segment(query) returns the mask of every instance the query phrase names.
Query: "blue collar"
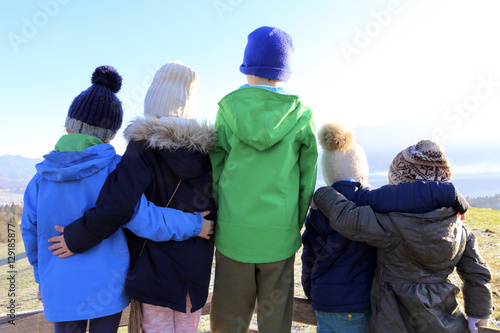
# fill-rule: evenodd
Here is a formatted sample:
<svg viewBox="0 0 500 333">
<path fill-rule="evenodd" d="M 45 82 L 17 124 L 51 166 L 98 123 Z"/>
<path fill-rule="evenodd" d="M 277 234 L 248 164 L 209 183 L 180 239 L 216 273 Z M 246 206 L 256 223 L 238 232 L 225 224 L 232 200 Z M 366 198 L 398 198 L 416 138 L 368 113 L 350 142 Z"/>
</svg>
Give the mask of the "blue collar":
<svg viewBox="0 0 500 333">
<path fill-rule="evenodd" d="M 257 87 L 267 89 L 273 91 L 277 93 L 288 95 L 290 93 L 287 91 L 282 87 L 277 87 L 262 85 L 257 85 L 243 84 L 239 89 L 250 87 Z"/>
</svg>

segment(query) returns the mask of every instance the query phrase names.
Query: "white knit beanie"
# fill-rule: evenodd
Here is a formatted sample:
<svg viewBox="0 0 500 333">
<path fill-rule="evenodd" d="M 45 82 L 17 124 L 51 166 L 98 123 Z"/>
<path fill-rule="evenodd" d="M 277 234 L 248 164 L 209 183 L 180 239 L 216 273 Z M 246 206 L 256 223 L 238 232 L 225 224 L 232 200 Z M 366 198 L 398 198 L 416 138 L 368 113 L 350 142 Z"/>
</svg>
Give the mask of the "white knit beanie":
<svg viewBox="0 0 500 333">
<path fill-rule="evenodd" d="M 323 149 L 321 161 L 322 172 L 325 182 L 329 185 L 342 180 L 353 180 L 359 182 L 364 186 L 368 186 L 368 173 L 369 169 L 365 152 L 358 144 L 354 142 L 354 137 L 353 133 L 344 128 L 339 123 L 328 123 L 323 126 L 318 135 L 320 144 Z"/>
<path fill-rule="evenodd" d="M 145 98 L 144 105 L 144 114 L 159 117 L 176 117 L 192 119 L 194 106 L 195 94 L 199 83 L 198 75 L 188 66 L 177 61 L 166 63 L 157 71 Z"/>
</svg>

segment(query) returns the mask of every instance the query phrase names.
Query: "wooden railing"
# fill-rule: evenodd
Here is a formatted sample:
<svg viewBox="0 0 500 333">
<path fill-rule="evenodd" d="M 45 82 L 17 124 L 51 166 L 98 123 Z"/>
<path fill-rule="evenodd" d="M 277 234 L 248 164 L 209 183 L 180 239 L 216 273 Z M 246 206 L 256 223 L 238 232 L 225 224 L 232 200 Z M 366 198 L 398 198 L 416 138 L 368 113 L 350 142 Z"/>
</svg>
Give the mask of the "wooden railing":
<svg viewBox="0 0 500 333">
<path fill-rule="evenodd" d="M 15 320 L 15 325 L 9 324 L 10 317 L 5 314 L 0 316 L 0 332 L 5 333 L 18 333 L 22 332 L 39 333 L 53 333 L 53 324 L 46 321 L 43 314 L 43 310 L 38 310 L 36 311 L 29 311 L 16 313 Z M 315 313 L 311 306 L 309 301 L 303 298 L 294 297 L 294 306 L 293 321 L 299 323 L 311 325 L 316 325 L 316 318 Z M 129 309 L 128 306 L 123 313 L 120 326 L 128 326 Z M 478 328 L 480 333 L 499 333 L 500 329 L 482 327 Z M 206 304 L 202 310 L 202 315 L 207 315 L 210 313 L 211 295 L 210 294 Z M 257 331 L 249 330 L 249 333 L 258 333 Z"/>
</svg>

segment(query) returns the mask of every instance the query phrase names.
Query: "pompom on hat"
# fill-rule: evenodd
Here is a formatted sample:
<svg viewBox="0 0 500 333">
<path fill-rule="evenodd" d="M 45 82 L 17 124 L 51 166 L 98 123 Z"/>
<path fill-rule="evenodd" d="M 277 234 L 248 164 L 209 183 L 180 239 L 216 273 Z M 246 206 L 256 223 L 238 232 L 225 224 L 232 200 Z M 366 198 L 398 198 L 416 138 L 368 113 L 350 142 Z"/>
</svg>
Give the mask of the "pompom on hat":
<svg viewBox="0 0 500 333">
<path fill-rule="evenodd" d="M 280 81 L 288 81 L 292 73 L 291 66 L 292 55 L 294 51 L 294 47 L 292 37 L 284 31 L 274 27 L 263 26 L 255 30 L 248 35 L 248 41 L 245 49 L 243 62 L 240 68 L 240 72 L 247 75 L 252 75 L 263 78 L 272 79 Z"/>
<path fill-rule="evenodd" d="M 359 182 L 364 186 L 368 186 L 368 174 L 369 170 L 366 155 L 364 151 L 354 140 L 354 134 L 337 123 L 327 123 L 321 129 L 318 135 L 319 142 L 323 149 L 323 153 L 321 159 L 321 165 L 323 177 L 326 183 L 330 185 L 338 181 L 345 180 L 353 180 Z"/>
<path fill-rule="evenodd" d="M 175 117 L 193 119 L 195 96 L 199 83 L 199 77 L 192 68 L 177 61 L 173 61 L 166 64 L 159 69 L 154 76 L 153 81 L 146 95 L 144 103 L 144 113 L 147 116 L 166 117 Z"/>
<path fill-rule="evenodd" d="M 398 185 L 396 184 L 407 183 L 417 181 L 428 181 L 447 182 L 451 181 L 452 175 L 452 171 L 448 160 L 442 147 L 436 142 L 429 140 L 422 140 L 417 143 L 399 152 L 392 162 L 389 168 L 389 184 Z"/>
<path fill-rule="evenodd" d="M 103 141 L 109 141 L 113 139 L 122 124 L 123 116 L 122 104 L 115 94 L 120 90 L 122 83 L 122 78 L 114 68 L 110 66 L 101 66 L 96 68 L 92 75 L 91 80 L 92 85 L 86 90 L 80 93 L 73 101 L 69 109 L 65 123 L 65 127 L 77 133 L 81 133 L 94 136 Z"/>
</svg>

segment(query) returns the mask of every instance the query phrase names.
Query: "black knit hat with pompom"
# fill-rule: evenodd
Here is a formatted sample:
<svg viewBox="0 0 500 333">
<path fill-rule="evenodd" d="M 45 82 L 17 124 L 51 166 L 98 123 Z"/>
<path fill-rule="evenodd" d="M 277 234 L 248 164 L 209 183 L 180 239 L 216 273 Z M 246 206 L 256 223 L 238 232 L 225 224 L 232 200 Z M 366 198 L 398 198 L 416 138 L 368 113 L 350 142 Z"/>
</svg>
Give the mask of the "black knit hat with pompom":
<svg viewBox="0 0 500 333">
<path fill-rule="evenodd" d="M 75 132 L 90 135 L 97 137 L 103 141 L 110 141 L 122 125 L 123 113 L 121 102 L 115 95 L 120 89 L 122 84 L 122 78 L 114 68 L 110 66 L 101 66 L 96 68 L 92 76 L 91 81 L 92 85 L 86 90 L 80 93 L 73 101 L 69 109 L 65 124 L 65 127 Z"/>
</svg>

